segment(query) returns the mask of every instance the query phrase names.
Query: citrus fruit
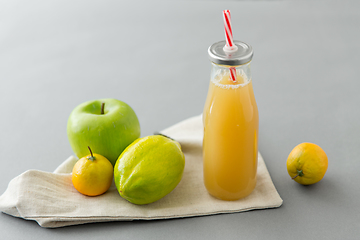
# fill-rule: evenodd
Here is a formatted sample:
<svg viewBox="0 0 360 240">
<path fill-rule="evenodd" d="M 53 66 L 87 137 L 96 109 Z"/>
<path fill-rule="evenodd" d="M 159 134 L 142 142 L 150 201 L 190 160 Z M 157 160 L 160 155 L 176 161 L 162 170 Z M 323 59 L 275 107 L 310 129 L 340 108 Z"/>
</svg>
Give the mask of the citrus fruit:
<svg viewBox="0 0 360 240">
<path fill-rule="evenodd" d="M 130 202 L 139 205 L 152 203 L 162 198 L 171 192 L 178 184 L 182 177 L 185 165 L 185 158 L 179 143 L 169 138 L 159 135 L 155 135 L 138 139 L 128 146 L 119 157 L 114 168 L 114 176 L 115 184 L 121 196 Z"/>
<path fill-rule="evenodd" d="M 77 161 L 73 168 L 72 175 L 72 181 L 74 186 L 76 190 L 85 195 L 90 196 L 95 196 L 100 195 L 106 192 L 109 188 L 112 182 L 113 178 L 113 167 L 110 161 L 101 155 L 94 153 L 94 155 L 89 147 L 90 154 L 82 158 Z"/>
<path fill-rule="evenodd" d="M 316 183 L 321 180 L 324 176 L 327 170 L 328 166 L 328 159 L 326 154 L 322 148 L 315 144 L 306 142 L 298 145 L 291 151 L 288 157 L 287 162 L 287 168 L 288 172 L 292 179 L 299 183 L 303 185 L 310 185 Z"/>
</svg>

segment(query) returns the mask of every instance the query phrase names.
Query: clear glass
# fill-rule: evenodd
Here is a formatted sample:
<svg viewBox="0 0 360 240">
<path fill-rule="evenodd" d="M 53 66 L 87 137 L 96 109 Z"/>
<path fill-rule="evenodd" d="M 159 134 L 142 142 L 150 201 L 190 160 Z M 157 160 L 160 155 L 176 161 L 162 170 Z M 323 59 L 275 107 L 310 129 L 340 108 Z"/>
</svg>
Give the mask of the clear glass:
<svg viewBox="0 0 360 240">
<path fill-rule="evenodd" d="M 203 141 L 203 160 L 204 182 L 206 188 L 211 195 L 222 200 L 236 200 L 247 196 L 252 192 L 256 185 L 257 162 L 258 148 L 258 133 L 259 123 L 258 110 L 254 95 L 249 62 L 243 65 L 235 66 L 230 66 L 220 65 L 212 63 L 210 84 L 206 101 L 203 113 L 204 136 Z M 236 71 L 236 83 L 230 79 L 230 67 L 235 67 Z"/>
</svg>

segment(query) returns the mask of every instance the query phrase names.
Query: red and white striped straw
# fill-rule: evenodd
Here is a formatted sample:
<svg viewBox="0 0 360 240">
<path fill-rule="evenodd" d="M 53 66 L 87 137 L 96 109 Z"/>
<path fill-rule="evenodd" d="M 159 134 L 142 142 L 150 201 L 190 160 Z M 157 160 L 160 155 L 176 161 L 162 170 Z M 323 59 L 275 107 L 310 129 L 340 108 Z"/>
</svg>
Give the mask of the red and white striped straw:
<svg viewBox="0 0 360 240">
<path fill-rule="evenodd" d="M 224 26 L 226 41 L 226 45 L 231 48 L 232 47 L 234 46 L 233 41 L 233 37 L 231 23 L 231 19 L 230 10 L 224 10 L 223 12 Z"/>
<path fill-rule="evenodd" d="M 223 12 L 224 26 L 226 42 L 226 48 L 231 49 L 235 48 L 234 47 L 232 30 L 230 10 L 224 10 Z M 236 82 L 236 68 L 234 67 L 230 67 L 230 79 L 232 82 Z"/>
<path fill-rule="evenodd" d="M 236 77 L 237 79 L 236 74 L 236 68 L 234 67 L 230 67 L 230 80 L 235 83 L 236 81 Z"/>
</svg>

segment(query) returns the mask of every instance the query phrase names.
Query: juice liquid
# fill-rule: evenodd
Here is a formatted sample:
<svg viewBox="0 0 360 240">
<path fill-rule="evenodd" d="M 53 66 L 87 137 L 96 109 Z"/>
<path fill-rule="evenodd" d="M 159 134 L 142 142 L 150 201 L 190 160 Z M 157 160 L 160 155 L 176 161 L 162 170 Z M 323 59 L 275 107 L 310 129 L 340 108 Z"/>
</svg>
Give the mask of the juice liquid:
<svg viewBox="0 0 360 240">
<path fill-rule="evenodd" d="M 207 189 L 210 194 L 215 197 L 224 200 L 236 200 L 247 196 L 252 192 L 256 184 L 256 180 L 258 147 L 257 141 L 259 120 L 258 119 L 258 110 L 253 91 L 252 81 L 246 78 L 245 75 L 237 74 L 237 82 L 234 83 L 229 79 L 229 75 L 224 75 L 211 80 L 207 98 L 203 114 L 204 134 L 203 145 L 203 152 L 204 182 Z"/>
</svg>

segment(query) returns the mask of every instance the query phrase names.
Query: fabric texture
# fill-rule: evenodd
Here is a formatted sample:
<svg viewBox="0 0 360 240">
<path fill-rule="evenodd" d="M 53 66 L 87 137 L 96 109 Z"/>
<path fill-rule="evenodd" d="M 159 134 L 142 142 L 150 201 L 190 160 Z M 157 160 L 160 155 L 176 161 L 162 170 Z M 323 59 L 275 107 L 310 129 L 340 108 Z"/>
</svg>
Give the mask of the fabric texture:
<svg viewBox="0 0 360 240">
<path fill-rule="evenodd" d="M 161 132 L 179 141 L 185 156 L 186 163 L 182 180 L 174 190 L 162 199 L 147 205 L 135 205 L 120 197 L 114 183 L 105 194 L 95 197 L 90 197 L 82 195 L 73 187 L 71 179 L 72 168 L 78 159 L 72 156 L 62 163 L 53 173 L 36 170 L 28 170 L 11 180 L 6 191 L 0 196 L 0 210 L 5 213 L 17 217 L 37 221 L 40 226 L 51 228 L 95 222 L 145 220 L 180 218 L 187 217 L 239 212 L 257 209 L 275 208 L 281 206 L 283 202 L 274 185 L 262 157 L 259 152 L 258 163 L 257 184 L 255 189 L 248 197 L 235 201 L 225 201 L 219 200 L 209 195 L 203 183 L 202 154 L 202 144 L 203 128 L 200 115 L 181 122 Z"/>
</svg>

